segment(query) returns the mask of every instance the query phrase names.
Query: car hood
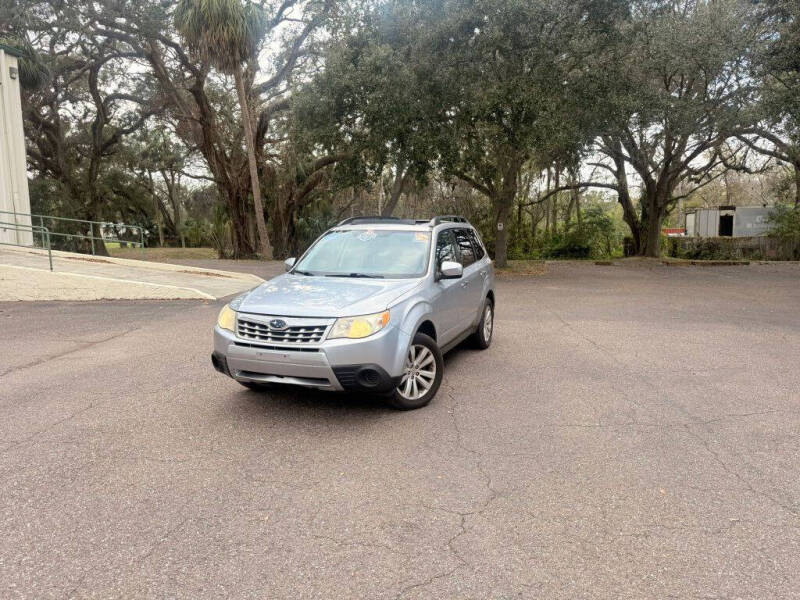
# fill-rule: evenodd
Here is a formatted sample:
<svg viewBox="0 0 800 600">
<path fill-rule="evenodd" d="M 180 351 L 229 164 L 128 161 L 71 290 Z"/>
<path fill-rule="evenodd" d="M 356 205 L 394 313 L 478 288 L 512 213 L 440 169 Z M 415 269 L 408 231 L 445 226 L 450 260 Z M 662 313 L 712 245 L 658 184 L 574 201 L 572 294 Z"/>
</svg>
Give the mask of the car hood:
<svg viewBox="0 0 800 600">
<path fill-rule="evenodd" d="M 274 278 L 262 284 L 248 293 L 237 308 L 238 311 L 258 314 L 301 317 L 339 317 L 375 313 L 386 309 L 392 301 L 419 285 L 420 279 L 387 280 L 358 278 L 347 278 L 297 275 L 288 273 Z"/>
</svg>

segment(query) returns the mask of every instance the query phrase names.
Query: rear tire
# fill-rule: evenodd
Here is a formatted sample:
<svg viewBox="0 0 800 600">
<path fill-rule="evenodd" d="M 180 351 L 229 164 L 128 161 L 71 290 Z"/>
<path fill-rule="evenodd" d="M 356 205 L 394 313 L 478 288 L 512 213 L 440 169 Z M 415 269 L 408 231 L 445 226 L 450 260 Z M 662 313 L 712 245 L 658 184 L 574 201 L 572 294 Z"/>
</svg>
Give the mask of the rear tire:
<svg viewBox="0 0 800 600">
<path fill-rule="evenodd" d="M 482 316 L 473 338 L 474 343 L 478 349 L 487 349 L 491 344 L 494 326 L 493 322 L 494 318 L 494 303 L 488 298 L 485 299 Z"/>
<path fill-rule="evenodd" d="M 417 333 L 410 345 L 405 364 L 405 372 L 400 383 L 394 391 L 390 393 L 389 401 L 390 405 L 399 410 L 411 410 L 423 407 L 429 403 L 436 394 L 441 383 L 443 375 L 443 361 L 441 352 L 435 340 L 422 333 Z"/>
</svg>

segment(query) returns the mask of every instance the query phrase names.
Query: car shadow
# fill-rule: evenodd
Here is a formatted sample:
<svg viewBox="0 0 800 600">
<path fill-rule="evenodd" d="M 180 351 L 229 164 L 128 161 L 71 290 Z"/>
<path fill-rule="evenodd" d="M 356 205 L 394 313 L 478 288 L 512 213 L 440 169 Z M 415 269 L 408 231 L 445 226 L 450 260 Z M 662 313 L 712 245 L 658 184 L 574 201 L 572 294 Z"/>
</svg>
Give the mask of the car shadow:
<svg viewBox="0 0 800 600">
<path fill-rule="evenodd" d="M 243 387 L 235 396 L 238 405 L 245 412 L 256 414 L 269 413 L 271 417 L 282 414 L 296 418 L 314 418 L 323 417 L 327 420 L 339 418 L 345 419 L 354 417 L 376 417 L 397 412 L 387 405 L 384 399 L 375 395 L 341 392 L 333 392 L 275 384 L 263 390 L 250 390 Z"/>
<path fill-rule="evenodd" d="M 273 384 L 263 390 L 251 390 L 243 387 L 233 394 L 237 407 L 243 412 L 253 416 L 269 414 L 272 419 L 283 414 L 292 418 L 317 418 L 322 417 L 326 420 L 337 419 L 347 420 L 353 417 L 380 417 L 391 414 L 399 415 L 408 414 L 407 411 L 399 411 L 388 405 L 385 398 L 375 394 L 346 392 L 334 392 L 277 384 Z M 465 340 L 444 355 L 445 379 L 458 376 L 456 369 L 465 357 L 478 350 L 472 346 L 469 340 Z"/>
<path fill-rule="evenodd" d="M 443 360 L 445 367 L 445 378 L 452 375 L 452 369 L 458 368 L 460 362 L 470 355 L 482 351 L 475 347 L 474 343 L 471 339 L 466 339 L 453 348 L 447 353 L 444 355 Z"/>
</svg>

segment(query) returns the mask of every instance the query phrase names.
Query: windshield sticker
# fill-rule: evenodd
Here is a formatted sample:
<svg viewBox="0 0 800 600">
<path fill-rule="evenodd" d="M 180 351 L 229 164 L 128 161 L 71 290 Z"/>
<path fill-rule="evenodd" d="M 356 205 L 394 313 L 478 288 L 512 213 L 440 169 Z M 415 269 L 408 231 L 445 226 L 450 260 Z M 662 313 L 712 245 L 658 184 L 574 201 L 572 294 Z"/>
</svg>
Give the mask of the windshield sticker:
<svg viewBox="0 0 800 600">
<path fill-rule="evenodd" d="M 357 238 L 359 241 L 366 242 L 370 241 L 376 238 L 376 234 L 374 230 L 366 230 L 358 235 Z"/>
<path fill-rule="evenodd" d="M 429 238 L 429 234 L 426 232 L 417 232 L 415 235 L 415 241 L 424 242 L 428 242 Z"/>
</svg>

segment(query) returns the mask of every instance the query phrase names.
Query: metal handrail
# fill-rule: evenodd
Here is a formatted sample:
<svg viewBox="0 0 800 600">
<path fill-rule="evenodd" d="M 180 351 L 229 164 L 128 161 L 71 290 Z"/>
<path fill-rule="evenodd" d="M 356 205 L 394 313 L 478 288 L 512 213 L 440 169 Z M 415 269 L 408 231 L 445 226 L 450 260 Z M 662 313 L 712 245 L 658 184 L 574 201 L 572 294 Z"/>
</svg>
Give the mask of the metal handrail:
<svg viewBox="0 0 800 600">
<path fill-rule="evenodd" d="M 50 232 L 47 227 L 41 226 L 29 225 L 14 223 L 0 221 L 0 229 L 5 230 L 10 229 L 27 231 L 30 230 L 32 234 L 37 232 L 42 234 L 42 238 L 43 248 L 46 248 L 48 252 L 49 266 L 51 273 L 53 270 L 52 252 L 50 238 Z M 0 242 L 1 245 L 13 246 L 27 248 L 36 248 L 35 245 L 28 246 L 24 244 L 4 242 Z"/>
<path fill-rule="evenodd" d="M 14 211 L 4 211 L 0 210 L 0 214 L 5 214 L 39 219 L 39 227 L 44 227 L 44 219 L 59 221 L 88 224 L 90 227 L 90 234 L 71 234 L 56 232 L 50 232 L 51 236 L 60 236 L 68 238 L 85 239 L 90 241 L 92 255 L 96 255 L 95 244 L 95 240 L 106 242 L 131 244 L 135 246 L 138 244 L 142 251 L 142 257 L 145 258 L 144 227 L 140 225 L 135 225 L 105 221 L 95 221 L 28 213 L 22 213 Z M 140 239 L 139 242 L 124 240 L 117 238 L 107 238 L 102 236 L 102 226 L 122 227 L 138 230 Z M 100 237 L 94 236 L 94 225 L 100 225 Z"/>
</svg>

